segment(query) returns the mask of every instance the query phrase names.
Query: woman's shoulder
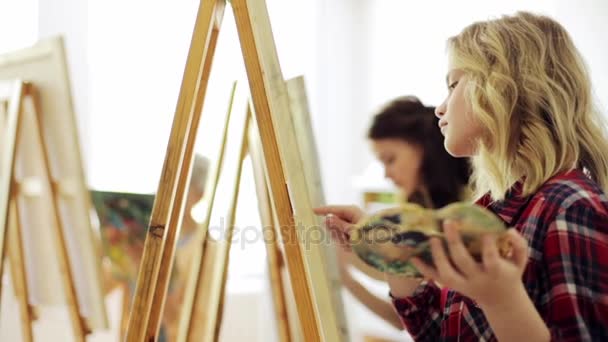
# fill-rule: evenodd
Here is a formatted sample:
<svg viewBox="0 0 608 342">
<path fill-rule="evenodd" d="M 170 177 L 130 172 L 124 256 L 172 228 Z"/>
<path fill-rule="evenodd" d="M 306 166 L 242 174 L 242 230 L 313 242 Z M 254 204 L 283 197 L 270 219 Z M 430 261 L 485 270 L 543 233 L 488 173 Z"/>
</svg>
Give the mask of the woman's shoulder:
<svg viewBox="0 0 608 342">
<path fill-rule="evenodd" d="M 599 185 L 581 170 L 576 169 L 555 175 L 542 185 L 537 191 L 536 196 L 541 196 L 543 199 L 558 203 L 563 207 L 568 206 L 579 201 L 607 202 L 606 195 Z"/>
<path fill-rule="evenodd" d="M 570 170 L 556 175 L 543 184 L 532 197 L 532 203 L 539 203 L 544 209 L 544 214 L 552 216 L 562 215 L 569 213 L 582 215 L 583 212 L 597 216 L 608 218 L 608 200 L 605 193 L 597 183 L 580 170 Z"/>
</svg>

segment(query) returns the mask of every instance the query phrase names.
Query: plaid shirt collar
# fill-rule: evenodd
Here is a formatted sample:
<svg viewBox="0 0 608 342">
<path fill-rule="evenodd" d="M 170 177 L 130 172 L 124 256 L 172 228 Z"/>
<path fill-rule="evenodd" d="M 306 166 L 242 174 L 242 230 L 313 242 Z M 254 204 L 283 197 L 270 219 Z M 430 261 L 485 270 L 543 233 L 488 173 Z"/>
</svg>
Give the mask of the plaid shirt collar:
<svg viewBox="0 0 608 342">
<path fill-rule="evenodd" d="M 522 196 L 523 184 L 521 181 L 517 181 L 508 191 L 504 199 L 499 201 L 493 201 L 489 193 L 486 194 L 477 201 L 477 204 L 488 208 L 502 219 L 508 227 L 513 225 L 530 199 L 530 196 Z"/>
<path fill-rule="evenodd" d="M 499 216 L 508 226 L 513 226 L 528 202 L 529 202 L 532 196 L 523 196 L 523 180 L 520 180 L 513 185 L 508 191 L 504 199 L 500 201 L 493 201 L 489 193 L 486 194 L 476 201 L 476 203 L 489 209 Z M 569 178 L 576 177 L 578 173 L 584 173 L 578 169 L 573 169 L 573 170 L 557 173 L 553 178 Z"/>
</svg>

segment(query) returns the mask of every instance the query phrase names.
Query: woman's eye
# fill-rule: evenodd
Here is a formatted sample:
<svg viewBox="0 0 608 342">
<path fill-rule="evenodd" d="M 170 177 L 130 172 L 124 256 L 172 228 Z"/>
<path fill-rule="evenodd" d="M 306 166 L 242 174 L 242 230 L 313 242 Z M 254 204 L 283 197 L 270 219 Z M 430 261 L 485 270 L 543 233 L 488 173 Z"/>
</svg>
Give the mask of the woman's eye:
<svg viewBox="0 0 608 342">
<path fill-rule="evenodd" d="M 458 82 L 459 81 L 456 81 L 452 83 L 448 86 L 449 91 L 450 90 L 452 90 L 457 86 Z"/>
</svg>

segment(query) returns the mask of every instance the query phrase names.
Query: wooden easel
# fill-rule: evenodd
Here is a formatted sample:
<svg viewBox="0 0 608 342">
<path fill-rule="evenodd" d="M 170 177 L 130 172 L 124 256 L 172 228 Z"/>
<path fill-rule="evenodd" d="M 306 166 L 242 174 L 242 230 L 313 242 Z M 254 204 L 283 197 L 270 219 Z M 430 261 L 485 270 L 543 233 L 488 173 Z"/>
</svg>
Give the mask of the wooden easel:
<svg viewBox="0 0 608 342">
<path fill-rule="evenodd" d="M 56 200 L 60 189 L 53 180 L 49 167 L 49 157 L 39 118 L 40 108 L 34 85 L 20 81 L 14 81 L 12 87 L 14 91 L 13 95 L 8 102 L 9 106 L 3 136 L 6 139 L 2 145 L 2 180 L 0 192 L 0 215 L 3 219 L 0 223 L 0 254 L 5 255 L 5 249 L 8 249 L 16 297 L 19 301 L 23 335 L 24 340 L 33 341 L 32 321 L 36 319 L 33 308 L 29 303 L 29 299 L 22 233 L 19 215 L 19 197 L 35 196 L 39 195 L 38 181 L 49 183 L 52 196 L 51 204 L 56 222 L 49 225 L 54 229 L 53 233 L 56 237 L 53 242 L 58 253 L 62 284 L 64 288 L 74 335 L 77 341 L 84 341 L 86 336 L 90 331 L 85 320 L 80 315 L 73 274 L 68 255 L 64 231 L 61 225 L 59 207 Z M 20 151 L 21 146 L 20 142 L 25 134 L 33 135 L 38 144 L 28 148 L 37 148 L 43 157 L 42 163 L 44 167 L 45 180 L 30 179 L 20 180 L 15 177 L 15 169 L 17 156 L 27 151 Z M 3 261 L 0 265 L 0 276 L 2 273 Z M 10 245 L 6 246 L 8 234 Z"/>
<path fill-rule="evenodd" d="M 233 89 L 229 112 L 220 149 L 218 165 L 209 179 L 206 220 L 201 226 L 198 242 L 203 248 L 194 256 L 184 301 L 181 305 L 180 328 L 177 341 L 204 341 L 217 340 L 222 318 L 224 290 L 229 261 L 228 254 L 233 236 L 232 226 L 235 220 L 235 210 L 242 169 L 243 157 L 249 152 L 254 170 L 254 178 L 263 234 L 266 243 L 271 284 L 277 321 L 278 334 L 281 341 L 293 341 L 302 340 L 301 334 L 292 302 L 290 307 L 288 299 L 293 297 L 285 286 L 285 269 L 283 259 L 283 251 L 277 237 L 279 233 L 276 221 L 276 212 L 270 199 L 267 175 L 259 134 L 254 122 L 250 123 L 251 108 L 243 102 L 244 96 L 238 96 Z M 299 77 L 286 82 L 291 104 L 294 124 L 298 133 L 298 152 L 305 165 L 318 165 L 309 117 L 303 78 Z M 232 193 L 232 198 L 227 209 L 225 223 L 228 229 L 224 235 L 231 240 L 216 241 L 204 234 L 208 229 L 214 206 L 220 172 L 225 176 L 229 172 L 228 179 L 229 185 L 223 184 L 222 193 Z M 307 175 L 309 191 L 316 197 L 315 203 L 320 204 L 323 200 L 321 195 L 320 176 L 315 171 Z M 328 274 L 336 276 L 331 280 L 337 291 L 331 295 L 335 301 L 335 308 L 341 308 L 339 276 L 337 271 L 328 268 Z M 326 258 L 329 267 L 334 260 L 329 254 Z M 245 136 L 246 128 L 242 126 L 246 119 L 249 124 L 248 132 Z M 232 169 L 226 170 L 224 158 Z M 340 318 L 344 312 L 336 311 Z M 228 136 L 228 129 L 234 136 Z M 330 241 L 316 241 L 322 244 Z M 339 324 L 344 325 L 343 317 Z M 330 247 L 329 243 L 321 246 Z"/>
<path fill-rule="evenodd" d="M 347 335 L 340 304 L 335 304 L 340 298 L 336 295 L 337 281 L 328 275 L 339 276 L 326 270 L 327 254 L 322 244 L 306 244 L 307 229 L 320 226 L 312 210 L 309 184 L 302 174 L 312 167 L 300 157 L 288 95 L 278 61 L 264 0 L 232 0 L 232 5 L 248 77 L 253 107 L 252 111 L 263 154 L 269 198 L 283 242 L 282 246 L 299 319 L 299 326 L 305 341 L 346 341 Z M 225 0 L 202 0 L 198 13 L 160 181 L 152 212 L 128 327 L 127 341 L 154 341 L 157 337 L 170 274 L 183 210 L 185 190 L 189 182 L 194 143 L 214 52 L 226 4 Z M 197 319 L 195 324 L 203 323 Z"/>
<path fill-rule="evenodd" d="M 0 229 L 0 254 L 5 254 L 6 234 L 21 239 L 22 253 L 7 252 L 16 257 L 27 260 L 24 277 L 19 277 L 34 303 L 39 306 L 66 304 L 76 341 L 83 341 L 90 330 L 107 328 L 108 324 L 103 295 L 101 272 L 101 250 L 99 241 L 93 232 L 91 218 L 92 205 L 84 171 L 78 134 L 77 121 L 72 102 L 69 74 L 63 39 L 60 35 L 40 40 L 32 46 L 0 55 L 0 80 L 15 81 L 12 85 L 12 96 L 8 96 L 8 107 L 4 131 L 0 137 L 0 211 L 2 222 Z M 13 202 L 15 206 L 14 225 L 6 226 Z M 18 229 L 17 234 L 11 234 L 15 225 Z M 29 298 L 25 293 L 22 298 Z"/>
<path fill-rule="evenodd" d="M 201 246 L 192 258 L 191 267 L 180 314 L 180 324 L 178 334 L 178 341 L 212 341 L 218 336 L 222 313 L 224 292 L 227 275 L 227 268 L 235 221 L 238 196 L 244 159 L 249 149 L 249 142 L 247 138 L 248 130 L 251 123 L 251 115 L 246 96 L 234 86 L 232 91 L 230 104 L 219 153 L 219 159 L 211 175 L 207 210 L 205 221 L 201 226 L 197 235 L 197 243 Z M 220 185 L 221 180 L 221 191 L 231 194 L 226 213 L 220 213 L 226 215 L 224 236 L 216 240 L 207 234 L 211 218 L 216 206 L 215 196 Z"/>
<path fill-rule="evenodd" d="M 22 239 L 18 226 L 19 220 L 15 198 L 15 192 L 13 188 L 12 174 L 18 129 L 18 114 L 20 110 L 20 98 L 23 92 L 23 84 L 19 81 L 12 84 L 14 90 L 10 97 L 5 97 L 0 94 L 0 132 L 6 138 L 5 143 L 0 146 L 5 146 L 0 164 L 2 169 L 0 174 L 5 175 L 2 179 L 0 194 L 0 217 L 5 218 L 0 221 L 0 276 L 3 275 L 3 268 L 7 251 L 10 262 L 11 274 L 15 295 L 18 300 L 22 325 L 22 337 L 24 341 L 33 341 L 32 323 L 35 319 L 34 308 L 28 304 L 29 298 L 25 268 Z M 0 294 L 2 289 L 0 284 Z"/>
</svg>

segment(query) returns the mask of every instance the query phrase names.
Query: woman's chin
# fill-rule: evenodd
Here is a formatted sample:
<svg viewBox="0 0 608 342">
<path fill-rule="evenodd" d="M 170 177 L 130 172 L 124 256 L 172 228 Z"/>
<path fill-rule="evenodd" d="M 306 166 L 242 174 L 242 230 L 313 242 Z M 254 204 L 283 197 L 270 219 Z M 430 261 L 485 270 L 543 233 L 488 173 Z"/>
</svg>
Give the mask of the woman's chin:
<svg viewBox="0 0 608 342">
<path fill-rule="evenodd" d="M 470 157 L 472 154 L 469 147 L 467 146 L 463 146 L 463 144 L 459 144 L 450 140 L 446 135 L 445 143 L 444 141 L 444 146 L 447 152 L 452 156 L 458 158 L 466 157 Z"/>
</svg>

